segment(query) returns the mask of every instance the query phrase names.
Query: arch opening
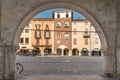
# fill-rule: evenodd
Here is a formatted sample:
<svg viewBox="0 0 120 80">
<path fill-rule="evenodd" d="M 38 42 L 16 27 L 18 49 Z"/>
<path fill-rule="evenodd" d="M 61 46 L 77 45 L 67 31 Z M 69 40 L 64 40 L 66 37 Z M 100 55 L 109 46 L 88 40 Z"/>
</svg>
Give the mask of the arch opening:
<svg viewBox="0 0 120 80">
<path fill-rule="evenodd" d="M 72 10 L 73 10 L 82 14 L 91 22 L 94 27 L 95 27 L 96 31 L 97 31 L 101 32 L 97 34 L 99 35 L 101 42 L 101 49 L 103 52 L 107 50 L 108 44 L 107 45 L 107 40 L 103 31 L 100 25 L 99 26 L 99 22 L 92 17 L 94 16 L 91 16 L 89 12 L 88 12 L 84 9 L 79 6 L 72 4 L 64 2 L 61 2 L 57 3 L 50 3 L 46 5 L 42 5 L 37 8 L 31 11 L 33 12 L 30 12 L 26 17 L 25 15 L 23 20 L 20 21 L 22 21 L 19 26 L 17 30 L 16 29 L 16 33 L 14 39 L 14 43 L 12 44 L 17 45 L 19 44 L 19 39 L 22 32 L 21 29 L 25 28 L 24 27 L 36 14 L 45 10 L 57 8 L 66 8 Z M 53 5 L 55 4 L 58 6 Z"/>
<path fill-rule="evenodd" d="M 92 24 L 93 25 L 94 25 L 96 30 L 101 32 L 100 33 L 100 35 L 98 32 L 101 42 L 101 46 L 102 44 L 101 49 L 102 51 L 106 51 L 108 44 L 107 46 L 107 41 L 103 32 L 98 22 L 86 11 L 82 8 L 76 5 L 68 3 L 55 3 L 59 6 L 56 7 L 53 3 L 49 3 L 48 5 L 43 5 L 39 7 L 34 10 L 29 14 L 27 14 L 29 15 L 25 17 L 20 24 L 16 32 L 14 40 L 14 45 L 18 45 L 19 43 L 18 44 L 19 40 L 19 39 L 21 32 L 21 27 L 23 29 L 26 23 L 33 18 L 33 16 L 37 14 L 38 12 L 42 12 L 42 11 L 54 8 L 62 8 L 60 7 L 70 9 L 78 12 L 83 14 L 83 15 L 89 19 Z M 63 54 L 64 55 L 68 55 L 69 49 L 68 50 L 65 46 L 64 49 L 63 49 L 58 48 L 57 51 L 58 55 L 62 55 L 62 52 Z M 86 56 L 88 56 L 88 51 L 89 53 L 88 49 L 82 49 L 81 51 L 81 55 Z M 45 48 L 44 51 L 46 54 L 51 55 L 52 50 L 49 48 Z M 76 48 L 74 51 L 73 49 L 73 54 L 71 55 L 79 55 L 79 52 Z M 65 6 L 60 6 L 63 5 Z M 63 50 L 63 52 L 61 51 Z"/>
</svg>

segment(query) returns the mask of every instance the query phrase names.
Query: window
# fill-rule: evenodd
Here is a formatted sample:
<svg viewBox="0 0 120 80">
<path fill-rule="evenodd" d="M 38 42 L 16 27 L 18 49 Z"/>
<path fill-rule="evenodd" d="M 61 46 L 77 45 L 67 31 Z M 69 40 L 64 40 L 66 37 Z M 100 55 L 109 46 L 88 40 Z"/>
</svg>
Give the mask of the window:
<svg viewBox="0 0 120 80">
<path fill-rule="evenodd" d="M 69 38 L 69 34 L 67 33 L 65 33 L 64 38 L 67 39 Z"/>
<path fill-rule="evenodd" d="M 88 45 L 88 39 L 85 39 L 85 45 Z"/>
<path fill-rule="evenodd" d="M 84 35 L 87 36 L 91 35 L 90 34 L 88 30 L 89 29 L 85 29 Z"/>
<path fill-rule="evenodd" d="M 74 31 L 74 35 L 78 34 L 77 33 L 75 28 Z"/>
<path fill-rule="evenodd" d="M 24 38 L 20 38 L 20 43 L 24 43 Z"/>
<path fill-rule="evenodd" d="M 87 22 L 86 20 L 85 25 L 88 25 L 88 21 Z"/>
<path fill-rule="evenodd" d="M 70 22 L 66 21 L 64 26 L 66 27 L 64 28 L 68 28 L 69 27 L 69 23 Z"/>
<path fill-rule="evenodd" d="M 37 39 L 41 38 L 41 33 L 40 28 L 40 24 L 37 24 L 35 25 L 36 29 L 35 34 L 35 38 L 39 38 Z"/>
<path fill-rule="evenodd" d="M 74 45 L 76 45 L 77 44 L 77 40 L 75 38 L 74 40 Z"/>
<path fill-rule="evenodd" d="M 25 29 L 25 33 L 29 33 L 29 29 Z"/>
<path fill-rule="evenodd" d="M 70 17 L 69 16 L 67 12 L 66 14 L 66 18 Z"/>
<path fill-rule="evenodd" d="M 60 14 L 58 12 L 57 14 L 57 18 L 60 18 Z"/>
<path fill-rule="evenodd" d="M 58 31 L 57 36 L 57 38 L 60 39 L 60 33 Z"/>
<path fill-rule="evenodd" d="M 45 35 L 44 33 L 45 37 L 46 38 L 50 38 L 50 33 L 48 25 L 46 25 L 45 30 Z"/>
<path fill-rule="evenodd" d="M 40 25 L 38 24 L 35 25 L 36 29 L 36 30 L 40 30 Z"/>
<path fill-rule="evenodd" d="M 47 26 L 46 24 L 45 30 L 49 30 L 48 24 Z"/>
<path fill-rule="evenodd" d="M 61 22 L 59 20 L 57 23 L 57 27 L 60 28 L 61 24 Z"/>
<path fill-rule="evenodd" d="M 95 44 L 98 44 L 98 38 L 95 38 Z"/>
<path fill-rule="evenodd" d="M 50 34 L 49 35 L 49 31 L 46 31 L 45 36 L 45 38 L 49 38 Z"/>
<path fill-rule="evenodd" d="M 35 33 L 35 38 L 41 38 L 41 32 L 36 30 Z"/>
<path fill-rule="evenodd" d="M 61 42 L 59 38 L 57 41 L 58 44 Z"/>
<path fill-rule="evenodd" d="M 46 45 L 49 45 L 49 40 L 46 40 Z"/>
<path fill-rule="evenodd" d="M 85 29 L 85 34 L 88 34 L 88 29 Z"/>
<path fill-rule="evenodd" d="M 29 38 L 25 38 L 25 43 L 29 43 Z"/>
</svg>

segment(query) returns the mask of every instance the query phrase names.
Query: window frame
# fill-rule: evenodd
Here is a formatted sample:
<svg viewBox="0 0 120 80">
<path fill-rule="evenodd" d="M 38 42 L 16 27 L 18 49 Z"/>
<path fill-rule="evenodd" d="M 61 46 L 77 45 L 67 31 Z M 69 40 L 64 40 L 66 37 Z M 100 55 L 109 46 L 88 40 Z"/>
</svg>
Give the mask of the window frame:
<svg viewBox="0 0 120 80">
<path fill-rule="evenodd" d="M 66 29 L 67 28 L 71 25 L 70 24 L 69 21 L 65 21 L 64 25 Z"/>
<path fill-rule="evenodd" d="M 59 28 L 61 27 L 61 22 L 59 21 L 56 22 L 56 27 Z"/>
</svg>

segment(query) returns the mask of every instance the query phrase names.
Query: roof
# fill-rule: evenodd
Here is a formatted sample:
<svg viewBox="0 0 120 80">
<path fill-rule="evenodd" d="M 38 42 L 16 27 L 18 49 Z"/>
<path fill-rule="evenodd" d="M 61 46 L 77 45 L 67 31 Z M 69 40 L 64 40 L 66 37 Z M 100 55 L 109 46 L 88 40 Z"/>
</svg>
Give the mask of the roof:
<svg viewBox="0 0 120 80">
<path fill-rule="evenodd" d="M 71 10 L 53 10 L 53 12 L 74 12 Z"/>
<path fill-rule="evenodd" d="M 33 18 L 32 21 L 54 21 L 54 19 L 52 18 Z"/>
</svg>

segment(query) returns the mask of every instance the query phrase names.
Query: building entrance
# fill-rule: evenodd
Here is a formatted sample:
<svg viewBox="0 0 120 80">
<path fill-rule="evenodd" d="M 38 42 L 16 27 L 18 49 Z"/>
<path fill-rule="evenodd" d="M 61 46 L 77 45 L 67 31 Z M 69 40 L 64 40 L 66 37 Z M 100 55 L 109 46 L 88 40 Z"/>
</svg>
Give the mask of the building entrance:
<svg viewBox="0 0 120 80">
<path fill-rule="evenodd" d="M 72 50 L 72 55 L 75 56 L 79 56 L 79 50 L 75 48 L 75 49 Z"/>
</svg>

